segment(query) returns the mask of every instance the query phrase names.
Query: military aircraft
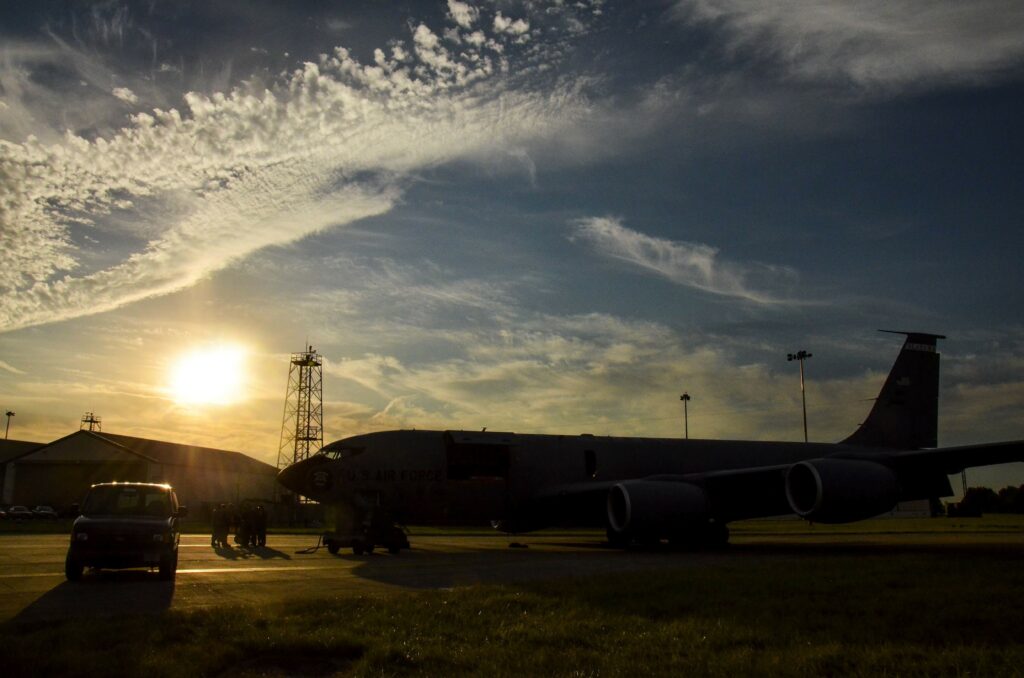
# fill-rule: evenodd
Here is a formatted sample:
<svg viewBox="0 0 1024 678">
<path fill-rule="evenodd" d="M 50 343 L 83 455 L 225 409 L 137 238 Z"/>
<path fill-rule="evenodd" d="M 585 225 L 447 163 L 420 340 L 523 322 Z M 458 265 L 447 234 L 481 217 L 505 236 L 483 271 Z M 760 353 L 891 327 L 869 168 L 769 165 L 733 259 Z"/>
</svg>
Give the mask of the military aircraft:
<svg viewBox="0 0 1024 678">
<path fill-rule="evenodd" d="M 502 432 L 399 430 L 358 435 L 331 443 L 312 456 L 280 471 L 279 482 L 297 494 L 343 508 L 337 531 L 324 536 L 332 553 L 350 545 L 358 553 L 383 544 L 395 553 L 401 546 L 396 523 L 490 525 L 512 534 L 555 525 L 605 526 L 610 544 L 618 546 L 667 540 L 679 544 L 718 545 L 728 542 L 728 522 L 791 513 L 819 523 L 844 523 L 869 518 L 892 510 L 898 502 L 953 495 L 948 476 L 966 468 L 1024 460 L 1024 440 L 937 449 L 939 358 L 935 344 L 944 336 L 917 332 L 898 332 L 906 336 L 903 346 L 868 416 L 853 434 L 836 444 L 812 443 L 520 434 Z"/>
</svg>

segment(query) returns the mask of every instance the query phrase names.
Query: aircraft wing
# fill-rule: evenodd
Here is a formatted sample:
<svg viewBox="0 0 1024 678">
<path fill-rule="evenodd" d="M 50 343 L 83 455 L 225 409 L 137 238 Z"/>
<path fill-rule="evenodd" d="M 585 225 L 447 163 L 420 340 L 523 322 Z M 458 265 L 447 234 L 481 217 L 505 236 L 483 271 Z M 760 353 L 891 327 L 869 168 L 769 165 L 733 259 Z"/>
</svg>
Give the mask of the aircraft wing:
<svg viewBox="0 0 1024 678">
<path fill-rule="evenodd" d="M 689 484 L 699 487 L 706 492 L 712 513 L 728 521 L 792 513 L 785 494 L 785 473 L 789 465 L 768 466 L 688 474 L 665 474 L 634 478 L 629 480 Z M 625 480 L 593 481 L 569 484 L 550 488 L 537 497 L 547 508 L 563 516 L 590 517 L 592 522 L 595 515 L 604 518 L 609 489 Z"/>
<path fill-rule="evenodd" d="M 678 475 L 659 475 L 642 478 L 647 481 L 688 483 L 704 490 L 707 496 L 711 513 L 727 521 L 769 516 L 791 514 L 792 510 L 786 498 L 785 483 L 785 474 L 790 464 L 777 465 Z"/>
<path fill-rule="evenodd" d="M 938 470 L 947 475 L 957 474 L 967 468 L 997 464 L 1017 462 L 1024 462 L 1024 440 L 909 451 L 894 454 L 883 462 L 901 473 L 916 473 L 926 470 Z"/>
<path fill-rule="evenodd" d="M 573 483 L 550 488 L 537 497 L 548 510 L 565 517 L 589 517 L 591 523 L 596 516 L 605 516 L 608 491 L 618 483 L 638 481 L 665 483 L 684 483 L 701 488 L 706 493 L 709 511 L 720 519 L 729 521 L 760 517 L 792 514 L 793 510 L 787 499 L 785 476 L 791 464 L 775 465 L 686 474 L 660 474 L 624 480 Z M 949 495 L 950 491 L 946 476 L 960 473 L 963 469 L 978 466 L 1024 461 L 1024 441 L 1006 442 L 895 452 L 845 450 L 831 457 L 872 461 L 891 468 L 900 479 L 903 495 L 908 498 Z"/>
</svg>

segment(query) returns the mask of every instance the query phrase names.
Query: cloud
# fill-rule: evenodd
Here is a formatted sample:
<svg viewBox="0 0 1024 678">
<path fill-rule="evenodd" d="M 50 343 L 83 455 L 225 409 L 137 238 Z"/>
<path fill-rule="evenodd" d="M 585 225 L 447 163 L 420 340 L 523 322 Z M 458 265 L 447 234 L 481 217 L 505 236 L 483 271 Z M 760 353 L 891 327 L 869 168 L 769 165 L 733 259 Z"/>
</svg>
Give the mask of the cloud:
<svg viewBox="0 0 1024 678">
<path fill-rule="evenodd" d="M 24 375 L 25 372 L 15 367 L 4 361 L 0 360 L 0 370 L 4 370 L 17 375 Z"/>
<path fill-rule="evenodd" d="M 128 88 L 122 87 L 117 87 L 112 90 L 112 94 L 117 98 L 129 104 L 134 104 L 138 102 L 138 96 Z"/>
<path fill-rule="evenodd" d="M 331 438 L 390 428 L 480 428 L 526 432 L 611 435 L 680 436 L 682 427 L 679 394 L 690 392 L 690 430 L 693 437 L 741 440 L 802 440 L 801 398 L 793 366 L 783 359 L 790 344 L 775 342 L 737 326 L 722 332 L 694 329 L 683 332 L 657 322 L 628 319 L 601 313 L 561 315 L 534 312 L 509 300 L 500 316 L 453 331 L 448 327 L 427 325 L 399 310 L 388 325 L 357 310 L 344 318 L 349 331 L 379 348 L 360 355 L 325 363 L 325 381 L 333 393 L 351 395 L 352 402 L 341 397 L 326 408 Z M 1024 373 L 1019 358 L 1020 330 L 1002 338 L 990 356 L 959 355 L 945 350 L 940 439 L 946 445 L 977 442 L 977 421 L 985 420 L 990 429 L 983 440 L 1020 438 L 1019 409 L 1024 397 Z M 852 433 L 868 413 L 900 345 L 871 336 L 858 342 L 841 333 L 811 337 L 809 345 L 824 363 L 812 363 L 806 388 L 811 439 L 833 443 Z M 409 347 L 433 345 L 447 340 L 453 350 L 422 353 Z M 471 294 L 449 302 L 477 306 L 482 298 Z M 422 283 L 408 305 L 415 306 L 427 285 Z M 1004 375 L 1000 384 L 991 383 L 991 371 Z"/>
<path fill-rule="evenodd" d="M 458 0 L 448 0 L 448 7 L 450 15 L 455 22 L 461 27 L 467 29 L 471 28 L 472 26 L 479 17 L 479 10 L 467 3 L 461 2 Z"/>
<path fill-rule="evenodd" d="M 707 245 L 668 240 L 649 236 L 623 226 L 620 219 L 612 217 L 589 217 L 575 221 L 571 239 L 588 242 L 601 254 L 637 266 L 681 285 L 728 297 L 732 297 L 759 304 L 797 303 L 779 295 L 778 291 L 786 289 L 796 282 L 797 273 L 790 268 L 760 264 L 743 264 L 722 260 L 717 249 Z"/>
<path fill-rule="evenodd" d="M 768 3 L 752 3 L 741 0 L 680 0 L 674 7 L 674 17 L 687 24 L 712 24 L 726 34 L 728 49 L 781 63 L 795 79 L 832 82 L 843 78 L 861 87 L 887 90 L 994 80 L 1012 69 L 1018 69 L 1024 56 L 1024 5 L 1014 0 L 979 0 L 967 3 L 956 0 L 905 0 L 901 2 L 828 0 L 810 3 L 799 0 L 780 0 Z"/>
<path fill-rule="evenodd" d="M 575 85 L 550 78 L 532 85 L 505 61 L 519 58 L 523 71 L 552 57 L 542 51 L 496 57 L 488 45 L 516 39 L 495 33 L 483 46 L 464 45 L 455 53 L 425 24 L 413 28 L 412 52 L 393 44 L 390 59 L 379 49 L 372 64 L 361 64 L 343 47 L 295 70 L 277 84 L 263 90 L 251 83 L 209 96 L 187 92 L 184 108 L 134 114 L 129 125 L 111 135 L 88 139 L 68 132 L 60 142 L 47 143 L 31 137 L 21 143 L 0 141 L 0 292 L 0 331 L 108 310 L 134 301 L 179 290 L 264 247 L 286 244 L 315 232 L 386 212 L 401 195 L 403 185 L 416 171 L 461 158 L 479 157 L 551 136 L 586 111 Z M 104 242 L 142 234 L 147 237 L 117 264 L 95 267 Z"/>
<path fill-rule="evenodd" d="M 758 359 L 740 358 L 750 349 L 749 338 L 694 332 L 683 334 L 658 323 L 628 320 L 598 313 L 560 316 L 514 310 L 515 321 L 465 331 L 459 338 L 465 352 L 452 356 L 405 360 L 381 351 L 325 364 L 325 381 L 338 393 L 373 392 L 374 398 L 361 398 L 362 404 L 335 401 L 325 410 L 333 439 L 366 431 L 396 428 L 487 428 L 520 432 L 677 437 L 682 433 L 681 391 L 690 392 L 690 432 L 693 437 L 722 439 L 797 440 L 802 438 L 800 390 L 787 387 L 793 383 L 780 347 L 766 347 Z M 812 439 L 833 442 L 852 432 L 871 406 L 867 399 L 879 390 L 886 372 L 866 371 L 852 376 L 828 379 L 815 374 L 807 388 Z M 406 336 L 409 341 L 434 341 L 434 332 L 409 325 Z M 366 408 L 371 400 L 381 404 Z"/>
<path fill-rule="evenodd" d="M 518 36 L 526 34 L 529 30 L 529 23 L 522 19 L 513 19 L 503 16 L 500 11 L 496 13 L 493 22 L 493 28 L 496 33 L 505 33 Z"/>
</svg>

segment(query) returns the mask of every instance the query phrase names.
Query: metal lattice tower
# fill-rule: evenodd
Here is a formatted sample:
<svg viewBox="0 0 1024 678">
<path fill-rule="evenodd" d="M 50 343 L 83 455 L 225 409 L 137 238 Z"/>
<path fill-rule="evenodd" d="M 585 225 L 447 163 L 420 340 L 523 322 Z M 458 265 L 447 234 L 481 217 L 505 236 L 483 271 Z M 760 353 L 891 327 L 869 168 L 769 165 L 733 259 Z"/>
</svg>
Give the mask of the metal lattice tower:
<svg viewBox="0 0 1024 678">
<path fill-rule="evenodd" d="M 81 419 L 80 430 L 82 430 L 88 427 L 88 431 L 102 431 L 101 421 L 101 417 L 97 416 L 92 412 L 86 412 Z"/>
<path fill-rule="evenodd" d="M 322 358 L 310 345 L 306 351 L 291 355 L 277 466 L 280 469 L 309 457 L 323 446 L 322 409 Z"/>
</svg>

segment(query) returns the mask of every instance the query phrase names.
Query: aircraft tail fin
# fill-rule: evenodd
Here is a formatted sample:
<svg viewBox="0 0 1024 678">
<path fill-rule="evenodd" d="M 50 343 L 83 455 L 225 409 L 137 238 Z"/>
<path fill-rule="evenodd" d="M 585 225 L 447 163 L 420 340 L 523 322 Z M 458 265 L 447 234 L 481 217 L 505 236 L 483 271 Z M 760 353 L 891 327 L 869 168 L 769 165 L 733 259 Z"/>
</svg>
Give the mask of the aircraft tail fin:
<svg viewBox="0 0 1024 678">
<path fill-rule="evenodd" d="M 936 349 L 937 339 L 945 339 L 942 335 L 912 332 L 893 332 L 906 335 L 904 344 L 867 418 L 854 433 L 841 442 L 845 444 L 873 447 L 904 449 L 932 448 L 937 446 L 939 367 L 939 355 Z"/>
</svg>

